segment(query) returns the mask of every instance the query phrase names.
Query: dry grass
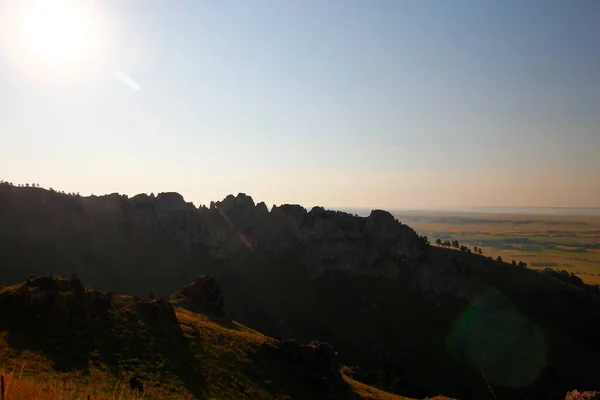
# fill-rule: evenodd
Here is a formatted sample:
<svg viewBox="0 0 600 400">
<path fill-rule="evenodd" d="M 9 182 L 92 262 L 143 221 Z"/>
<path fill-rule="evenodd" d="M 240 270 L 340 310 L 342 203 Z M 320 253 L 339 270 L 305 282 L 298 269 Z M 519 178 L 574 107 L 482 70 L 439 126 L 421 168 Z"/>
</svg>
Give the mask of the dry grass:
<svg viewBox="0 0 600 400">
<path fill-rule="evenodd" d="M 11 348 L 7 332 L 0 331 L 0 366 L 0 374 L 5 377 L 6 395 L 1 400 L 91 400 L 178 399 L 204 398 L 211 399 L 274 399 L 307 398 L 312 395 L 302 382 L 273 379 L 274 373 L 279 368 L 277 364 L 262 363 L 257 370 L 253 370 L 254 361 L 253 356 L 263 343 L 270 342 L 276 346 L 277 341 L 234 321 L 225 320 L 217 322 L 179 307 L 174 307 L 182 335 L 171 339 L 186 342 L 193 355 L 193 359 L 187 359 L 186 367 L 193 371 L 186 378 L 202 383 L 202 390 L 193 390 L 184 376 L 164 364 L 174 364 L 175 355 L 185 355 L 176 347 L 165 350 L 175 352 L 173 357 L 158 361 L 145 349 L 134 348 L 132 343 L 125 342 L 113 349 L 123 354 L 123 358 L 140 360 L 139 364 L 120 367 L 124 376 L 138 375 L 144 383 L 144 395 L 136 395 L 130 389 L 126 378 L 119 379 L 103 364 L 96 366 L 90 363 L 87 372 L 76 370 L 65 373 L 54 370 L 51 359 L 35 350 Z M 132 321 L 118 319 L 119 328 L 127 328 L 131 335 L 137 338 L 137 342 L 150 342 L 155 337 L 136 329 Z M 132 310 L 132 299 L 128 296 L 116 296 L 113 303 L 122 311 Z M 139 367 L 143 364 L 153 365 L 153 374 Z"/>
<path fill-rule="evenodd" d="M 414 400 L 410 398 L 388 393 L 373 387 L 367 385 L 353 379 L 345 374 L 342 374 L 344 380 L 350 387 L 353 392 L 360 396 L 361 399 L 370 400 Z M 437 396 L 432 398 L 428 398 L 425 400 L 452 400 L 451 398 L 443 396 Z"/>
<path fill-rule="evenodd" d="M 133 394 L 128 390 L 126 390 L 125 384 L 119 381 L 112 390 L 111 392 L 98 392 L 97 388 L 82 385 L 68 375 L 56 376 L 49 378 L 45 376 L 33 377 L 23 375 L 24 363 L 19 370 L 13 368 L 9 371 L 4 368 L 0 371 L 0 378 L 2 382 L 2 386 L 0 389 L 0 400 L 139 400 L 143 399 L 144 395 L 135 393 Z"/>
<path fill-rule="evenodd" d="M 248 358 L 260 344 L 275 340 L 233 321 L 227 326 L 223 326 L 182 308 L 176 307 L 176 313 L 186 340 L 204 344 L 202 352 L 202 375 L 209 388 L 206 394 L 206 398 L 214 399 L 218 398 L 229 399 L 245 398 L 266 399 L 282 399 L 297 398 L 294 392 L 287 396 L 277 390 L 273 392 L 250 380 L 241 371 L 241 365 L 251 362 Z M 168 394 L 159 393 L 147 381 L 146 395 L 130 391 L 127 382 L 110 380 L 106 373 L 98 370 L 90 370 L 90 374 L 84 375 L 80 372 L 61 373 L 47 368 L 42 359 L 28 358 L 31 363 L 19 358 L 5 361 L 13 361 L 0 368 L 0 374 L 4 381 L 4 390 L 0 396 L 0 400 L 132 400 L 174 398 L 189 398 L 187 391 L 182 387 Z M 408 398 L 390 394 L 357 381 L 344 375 L 344 379 L 349 385 L 353 394 L 362 399 L 373 400 L 412 400 Z M 8 349 L 5 341 L 0 336 L 0 348 Z M 298 398 L 306 398 L 305 393 L 299 393 Z M 444 400 L 449 398 L 436 396 L 436 400 Z"/>
</svg>

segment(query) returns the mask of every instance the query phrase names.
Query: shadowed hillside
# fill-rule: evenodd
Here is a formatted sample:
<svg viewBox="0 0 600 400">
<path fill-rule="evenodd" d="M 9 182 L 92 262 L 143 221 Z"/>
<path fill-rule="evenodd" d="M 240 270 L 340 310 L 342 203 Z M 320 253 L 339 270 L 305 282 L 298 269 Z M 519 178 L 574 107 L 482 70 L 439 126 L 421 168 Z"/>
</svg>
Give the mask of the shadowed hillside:
<svg viewBox="0 0 600 400">
<path fill-rule="evenodd" d="M 375 211 L 363 218 L 316 207 L 309 211 L 297 205 L 285 205 L 271 209 L 243 194 L 198 209 L 176 194 L 139 195 L 130 199 L 116 194 L 99 197 L 70 196 L 35 188 L 17 188 L 3 184 L 0 188 L 0 237 L 5 248 L 0 255 L 3 271 L 0 284 L 12 284 L 32 275 L 76 273 L 84 282 L 116 292 L 167 297 L 204 273 L 212 275 L 220 285 L 223 298 L 222 311 L 233 319 L 270 336 L 307 343 L 314 340 L 332 343 L 339 353 L 339 362 L 352 367 L 350 375 L 361 382 L 414 398 L 442 394 L 463 399 L 502 398 L 563 398 L 568 390 L 595 390 L 599 382 L 594 366 L 600 355 L 597 339 L 600 335 L 600 298 L 594 287 L 570 283 L 556 276 L 489 260 L 482 256 L 428 246 L 414 231 L 384 211 Z"/>
<path fill-rule="evenodd" d="M 213 280 L 200 280 L 195 283 L 195 291 L 185 291 L 192 298 L 182 295 L 176 305 L 162 299 L 144 299 L 85 289 L 76 276 L 68 278 L 50 277 L 31 277 L 24 283 L 0 290 L 0 346 L 0 363 L 9 367 L 20 367 L 19 377 L 31 386 L 34 378 L 68 382 L 71 393 L 68 397 L 86 398 L 93 393 L 103 398 L 121 384 L 119 398 L 180 399 L 203 398 L 236 399 L 345 399 L 378 398 L 401 399 L 360 383 L 342 374 L 333 349 L 329 344 L 314 341 L 309 344 L 272 339 L 221 316 L 196 314 L 180 306 L 201 305 L 212 298 L 210 288 L 219 291 Z M 8 391 L 8 399 L 18 399 L 20 392 L 10 382 L 3 386 L 3 397 Z M 213 313 L 219 310 L 209 308 Z"/>
</svg>

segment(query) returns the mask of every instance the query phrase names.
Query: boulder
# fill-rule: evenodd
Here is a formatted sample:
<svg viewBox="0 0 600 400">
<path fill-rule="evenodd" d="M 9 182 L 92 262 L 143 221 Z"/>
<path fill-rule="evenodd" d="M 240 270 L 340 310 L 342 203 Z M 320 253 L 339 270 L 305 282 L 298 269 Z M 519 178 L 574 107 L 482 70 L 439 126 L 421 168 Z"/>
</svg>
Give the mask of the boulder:
<svg viewBox="0 0 600 400">
<path fill-rule="evenodd" d="M 340 366 L 336 359 L 336 354 L 332 346 L 326 343 L 314 341 L 306 345 L 302 345 L 295 341 L 291 340 L 285 340 L 277 343 L 269 342 L 265 342 L 256 354 L 258 361 L 265 359 L 271 362 L 275 362 L 280 368 L 286 372 L 286 376 L 291 376 L 301 382 L 309 386 L 316 391 L 329 394 L 343 392 L 345 391 L 347 387 L 340 372 Z"/>
<path fill-rule="evenodd" d="M 145 318 L 154 321 L 162 323 L 175 324 L 177 323 L 177 318 L 173 306 L 167 301 L 161 298 L 156 299 L 143 300 L 136 303 L 135 308 L 137 312 Z"/>
<path fill-rule="evenodd" d="M 220 285 L 215 278 L 209 275 L 201 276 L 193 282 L 187 285 L 181 290 L 181 293 L 184 297 L 184 304 L 189 308 L 196 311 L 207 313 L 210 315 L 218 316 L 222 315 L 223 305 L 224 301 Z"/>
<path fill-rule="evenodd" d="M 85 289 L 83 285 L 74 274 L 68 280 L 63 278 L 50 276 L 44 277 L 31 277 L 10 295 L 12 304 L 18 307 L 29 310 L 44 317 L 49 320 L 60 325 L 66 324 L 69 320 L 75 303 L 75 299 L 85 294 Z"/>
</svg>

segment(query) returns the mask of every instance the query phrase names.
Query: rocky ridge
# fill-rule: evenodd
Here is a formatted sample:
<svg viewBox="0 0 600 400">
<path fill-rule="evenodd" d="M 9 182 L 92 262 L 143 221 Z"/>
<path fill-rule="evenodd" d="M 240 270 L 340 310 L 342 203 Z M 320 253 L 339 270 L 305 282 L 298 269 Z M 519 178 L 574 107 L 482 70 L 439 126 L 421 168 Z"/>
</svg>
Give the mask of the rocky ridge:
<svg viewBox="0 0 600 400">
<path fill-rule="evenodd" d="M 223 312 L 223 306 L 224 300 L 220 285 L 213 276 L 204 275 L 187 285 L 181 290 L 180 295 L 176 300 L 180 300 L 180 305 L 195 312 L 200 312 L 212 316 L 221 316 Z"/>
<path fill-rule="evenodd" d="M 160 229 L 186 247 L 193 248 L 201 246 L 209 249 L 215 255 L 243 249 L 268 251 L 293 257 L 304 265 L 309 275 L 318 276 L 326 270 L 335 270 L 394 279 L 404 270 L 414 265 L 424 252 L 424 244 L 414 230 L 398 221 L 387 211 L 375 210 L 367 217 L 359 217 L 343 212 L 326 210 L 322 207 L 315 207 L 308 211 L 300 205 L 288 205 L 274 206 L 270 212 L 264 202 L 256 204 L 250 196 L 241 193 L 236 196 L 230 195 L 221 201 L 211 203 L 209 208 L 203 207 L 197 208 L 184 201 L 183 197 L 175 193 L 161 193 L 157 196 L 137 195 L 129 201 L 124 199 L 123 209 L 135 215 L 136 224 L 130 227 L 133 235 L 143 231 L 142 226 L 151 225 L 154 216 L 155 229 Z"/>
</svg>

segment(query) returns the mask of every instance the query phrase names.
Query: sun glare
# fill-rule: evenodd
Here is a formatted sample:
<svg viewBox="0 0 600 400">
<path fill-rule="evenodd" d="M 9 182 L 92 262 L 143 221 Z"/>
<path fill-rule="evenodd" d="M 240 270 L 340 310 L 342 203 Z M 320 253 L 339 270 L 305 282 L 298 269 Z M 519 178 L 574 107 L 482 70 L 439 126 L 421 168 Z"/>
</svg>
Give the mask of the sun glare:
<svg viewBox="0 0 600 400">
<path fill-rule="evenodd" d="M 81 71 L 84 64 L 91 65 L 100 60 L 100 53 L 104 38 L 101 21 L 98 10 L 94 8 L 96 3 L 88 0 L 22 0 L 17 3 L 9 10 L 12 17 L 4 15 L 13 27 L 7 32 L 9 36 L 8 42 L 15 61 L 24 69 L 34 72 L 49 71 L 58 72 L 70 75 Z"/>
<path fill-rule="evenodd" d="M 64 64 L 76 62 L 85 50 L 86 46 L 90 40 L 90 28 L 83 13 L 73 3 L 57 0 L 59 1 L 48 1 L 37 4 L 29 13 L 25 14 L 22 23 L 22 33 L 26 48 L 43 61 L 53 64 Z"/>
</svg>

